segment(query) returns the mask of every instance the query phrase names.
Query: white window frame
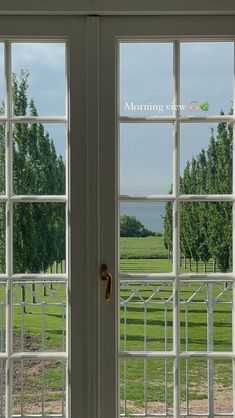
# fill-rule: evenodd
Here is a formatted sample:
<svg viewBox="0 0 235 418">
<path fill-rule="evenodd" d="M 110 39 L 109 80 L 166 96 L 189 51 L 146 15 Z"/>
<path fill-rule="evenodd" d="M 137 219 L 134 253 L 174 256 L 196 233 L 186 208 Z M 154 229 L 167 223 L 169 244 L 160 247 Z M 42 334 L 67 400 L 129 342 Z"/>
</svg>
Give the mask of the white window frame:
<svg viewBox="0 0 235 418">
<path fill-rule="evenodd" d="M 62 42 L 66 43 L 67 88 L 66 115 L 62 117 L 27 117 L 17 117 L 11 114 L 11 102 L 7 103 L 6 115 L 0 117 L 0 121 L 7 126 L 6 133 L 6 194 L 0 197 L 0 201 L 5 203 L 8 209 L 8 218 L 6 232 L 7 262 L 6 274 L 0 277 L 7 285 L 7 333 L 6 352 L 0 354 L 0 359 L 7 361 L 6 402 L 6 418 L 12 418 L 12 362 L 18 359 L 31 359 L 44 360 L 51 359 L 66 360 L 67 364 L 66 393 L 66 417 L 85 416 L 90 404 L 90 378 L 87 372 L 89 368 L 89 345 L 86 339 L 90 332 L 90 321 L 87 303 L 88 286 L 92 280 L 88 272 L 87 248 L 88 244 L 87 229 L 87 131 L 86 50 L 86 38 L 87 18 L 78 16 L 74 19 L 73 17 L 33 16 L 0 16 L 0 39 L 6 42 L 5 61 L 7 98 L 11 88 L 10 42 Z M 59 196 L 38 195 L 34 196 L 23 195 L 17 196 L 13 195 L 11 170 L 12 160 L 12 137 L 11 126 L 14 122 L 21 123 L 28 122 L 53 123 L 62 123 L 67 125 L 66 191 L 65 195 Z M 67 207 L 66 223 L 67 227 L 66 240 L 66 257 L 67 269 L 66 274 L 13 274 L 12 266 L 12 206 L 13 202 L 63 202 Z M 67 311 L 66 350 L 62 352 L 12 352 L 12 280 L 22 281 L 33 280 L 38 281 L 63 281 L 67 283 Z"/>
<path fill-rule="evenodd" d="M 233 115 L 191 116 L 180 116 L 180 111 L 178 106 L 180 103 L 180 46 L 182 42 L 233 42 L 235 47 L 235 37 L 225 39 L 217 38 L 208 39 L 202 38 L 194 39 L 178 37 L 178 39 L 174 38 L 163 39 L 159 38 L 154 39 L 150 38 L 121 39 L 117 41 L 117 54 L 119 55 L 119 46 L 121 42 L 166 42 L 173 43 L 173 104 L 174 108 L 172 117 L 156 116 L 147 117 L 117 116 L 118 130 L 122 123 L 140 123 L 144 124 L 155 123 L 173 123 L 173 187 L 172 194 L 164 195 L 120 195 L 119 204 L 123 202 L 164 202 L 168 201 L 172 202 L 173 210 L 173 244 L 172 248 L 173 260 L 173 266 L 172 273 L 124 273 L 119 269 L 119 274 L 120 284 L 125 282 L 154 283 L 158 284 L 159 280 L 172 282 L 173 290 L 173 351 L 152 351 L 132 352 L 124 351 L 119 353 L 119 358 L 130 359 L 173 359 L 174 363 L 174 418 L 179 417 L 181 413 L 180 410 L 180 360 L 192 358 L 199 359 L 234 359 L 234 352 L 204 351 L 197 351 L 193 352 L 189 351 L 181 352 L 180 347 L 180 285 L 184 282 L 190 282 L 196 279 L 201 282 L 214 283 L 231 279 L 235 279 L 234 268 L 232 273 L 180 273 L 180 203 L 189 201 L 192 202 L 233 202 L 233 244 L 235 237 L 235 185 L 233 180 L 233 193 L 228 195 L 224 194 L 220 195 L 204 194 L 185 195 L 180 193 L 180 125 L 187 123 L 211 123 L 227 122 L 235 124 L 235 112 L 233 109 Z M 209 416 L 213 416 L 213 386 L 209 384 Z M 210 367 L 208 379 L 213 379 Z M 235 159 L 233 157 L 233 174 L 235 171 Z M 234 66 L 233 81 L 235 87 L 235 68 Z M 233 322 L 233 335 L 235 335 L 235 325 Z M 235 158 L 235 147 L 233 146 L 233 154 Z M 120 244 L 119 246 L 119 260 L 120 258 Z M 233 95 L 233 103 L 235 103 L 235 98 Z M 235 129 L 233 124 L 233 131 L 235 134 Z M 235 281 L 233 281 L 234 288 L 235 290 Z M 235 364 L 233 360 L 233 368 Z"/>
<path fill-rule="evenodd" d="M 235 39 L 235 20 L 234 16 L 177 16 L 103 16 L 79 17 L 72 14 L 86 14 L 86 11 L 60 10 L 62 3 L 58 4 L 58 10 L 49 9 L 42 0 L 39 9 L 32 9 L 24 3 L 19 11 L 18 3 L 12 2 L 2 12 L 5 16 L 0 16 L 0 37 L 55 39 L 67 39 L 69 44 L 70 76 L 69 107 L 70 120 L 69 129 L 71 176 L 69 191 L 71 198 L 71 211 L 69 215 L 71 264 L 71 286 L 69 290 L 69 310 L 71 317 L 67 334 L 72 335 L 69 365 L 69 385 L 72 390 L 68 392 L 69 418 L 86 417 L 119 418 L 119 388 L 118 365 L 119 317 L 118 282 L 119 273 L 118 246 L 118 206 L 119 202 L 118 187 L 118 122 L 116 117 L 117 99 L 117 39 L 151 39 L 208 38 Z M 114 289 L 112 301 L 108 305 L 104 298 L 104 283 L 100 282 L 99 269 L 101 262 L 106 262 L 114 277 Z M 12 16 L 12 14 L 26 14 L 25 11 L 34 16 Z M 6 418 L 10 418 L 10 407 Z M 47 14 L 57 14 L 56 18 Z"/>
<path fill-rule="evenodd" d="M 4 124 L 5 128 L 5 183 L 6 187 L 5 194 L 0 196 L 0 202 L 6 204 L 6 229 L 5 233 L 6 241 L 6 274 L 0 277 L 6 279 L 6 353 L 1 353 L 0 358 L 6 360 L 6 417 L 11 417 L 13 414 L 12 408 L 13 380 L 12 382 L 14 360 L 28 359 L 47 360 L 51 359 L 56 360 L 65 360 L 67 365 L 70 349 L 70 341 L 67 333 L 65 352 L 51 352 L 43 351 L 35 353 L 33 352 L 13 352 L 13 285 L 16 280 L 30 280 L 47 282 L 48 281 L 63 281 L 66 285 L 66 295 L 68 294 L 67 287 L 70 287 L 70 265 L 69 236 L 70 236 L 68 220 L 70 202 L 69 189 L 69 177 L 68 140 L 68 86 L 69 82 L 67 74 L 67 54 L 65 57 L 65 67 L 66 71 L 65 76 L 66 90 L 65 103 L 66 115 L 63 117 L 42 117 L 14 116 L 12 113 L 12 60 L 11 47 L 12 43 L 27 42 L 45 42 L 45 40 L 35 39 L 3 39 L 0 40 L 4 44 L 5 102 L 5 115 L 0 117 L 0 123 Z M 65 158 L 66 170 L 66 175 L 65 194 L 60 196 L 38 195 L 14 195 L 13 188 L 13 123 L 61 123 L 65 125 L 66 129 L 66 154 Z M 32 274 L 26 273 L 18 274 L 14 274 L 13 265 L 13 204 L 18 202 L 23 203 L 46 203 L 53 202 L 65 204 L 65 225 L 66 231 L 65 244 L 66 262 L 66 274 Z M 66 383 L 66 415 L 69 416 L 68 387 Z M 67 330 L 70 319 L 70 315 L 68 307 L 68 301 L 66 301 L 67 310 L 66 315 L 66 328 Z M 58 40 L 56 41 L 52 39 L 51 42 L 64 42 L 66 54 L 68 48 L 67 41 Z M 42 398 L 42 410 L 44 410 L 44 402 Z"/>
<path fill-rule="evenodd" d="M 101 320 L 101 351 L 108 361 L 106 366 L 112 379 L 107 377 L 107 373 L 100 371 L 101 381 L 106 388 L 106 392 L 112 390 L 119 394 L 119 362 L 117 358 L 172 358 L 174 362 L 174 384 L 176 389 L 174 393 L 174 417 L 179 418 L 180 412 L 179 359 L 202 358 L 208 359 L 223 358 L 232 359 L 234 364 L 235 337 L 234 308 L 233 312 L 233 352 L 180 352 L 179 285 L 181 280 L 189 282 L 197 278 L 207 282 L 232 280 L 234 282 L 235 277 L 234 269 L 232 273 L 181 274 L 179 268 L 179 203 L 187 201 L 228 201 L 233 202 L 233 241 L 235 237 L 234 215 L 235 211 L 234 162 L 233 157 L 233 193 L 229 195 L 179 195 L 179 125 L 184 123 L 235 122 L 235 114 L 224 116 L 219 115 L 203 117 L 180 117 L 177 111 L 170 117 L 131 117 L 119 116 L 119 51 L 118 42 L 174 42 L 174 104 L 179 104 L 179 76 L 180 72 L 179 41 L 235 41 L 235 32 L 229 20 L 224 17 L 221 22 L 221 31 L 214 18 L 187 17 L 187 19 L 172 17 L 136 17 L 115 17 L 107 19 L 101 17 L 100 28 L 100 67 L 102 71 L 102 76 L 100 84 L 100 117 L 101 167 L 105 164 L 109 176 L 101 182 L 100 191 L 101 212 L 106 220 L 106 230 L 101 229 L 101 262 L 106 261 L 114 275 L 116 279 L 112 307 L 107 308 L 105 313 L 102 305 L 100 310 Z M 173 195 L 142 196 L 119 196 L 119 123 L 161 123 L 170 122 L 174 124 L 173 183 Z M 126 274 L 119 271 L 119 202 L 126 202 L 169 201 L 173 201 L 173 273 L 139 274 Z M 121 352 L 117 353 L 119 345 L 119 279 L 124 282 L 133 281 L 143 283 L 156 280 L 168 281 L 173 282 L 174 307 L 173 322 L 173 352 Z M 101 405 L 102 417 L 120 417 L 118 400 L 115 405 L 106 399 L 108 405 L 108 414 L 105 410 L 105 399 L 101 399 Z M 109 344 L 108 348 L 102 342 L 105 337 L 105 332 L 109 334 Z M 107 315 L 107 311 L 112 313 L 115 320 L 111 320 Z M 102 157 L 105 151 L 108 147 L 109 156 Z M 108 352 L 113 344 L 113 357 Z M 233 270 L 235 259 L 233 250 Z"/>
</svg>

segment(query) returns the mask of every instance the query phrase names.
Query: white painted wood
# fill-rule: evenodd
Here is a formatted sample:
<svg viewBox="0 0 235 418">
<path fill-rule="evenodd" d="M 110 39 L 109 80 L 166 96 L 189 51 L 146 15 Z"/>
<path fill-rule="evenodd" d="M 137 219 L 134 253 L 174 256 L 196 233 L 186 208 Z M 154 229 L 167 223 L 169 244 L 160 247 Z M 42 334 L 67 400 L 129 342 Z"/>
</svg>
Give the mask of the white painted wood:
<svg viewBox="0 0 235 418">
<path fill-rule="evenodd" d="M 184 123 L 208 123 L 220 121 L 220 116 L 215 115 L 203 118 L 195 117 L 181 117 L 177 112 L 171 118 L 144 118 L 120 117 L 118 106 L 118 90 L 116 84 L 118 80 L 119 62 L 116 53 L 118 40 L 126 42 L 132 42 L 144 39 L 148 41 L 168 39 L 174 34 L 175 46 L 174 74 L 175 78 L 174 91 L 174 103 L 178 104 L 179 90 L 179 38 L 185 39 L 216 39 L 222 41 L 228 39 L 235 40 L 235 31 L 228 21 L 231 17 L 226 21 L 220 21 L 221 26 L 217 24 L 215 19 L 188 17 L 187 21 L 180 18 L 177 21 L 168 17 L 164 22 L 157 18 L 135 17 L 124 18 L 118 17 L 100 18 L 100 68 L 102 72 L 100 76 L 100 114 L 101 168 L 104 164 L 104 173 L 101 177 L 101 213 L 103 217 L 101 221 L 101 249 L 102 261 L 106 261 L 112 267 L 111 271 L 117 272 L 118 262 L 117 257 L 119 241 L 118 236 L 119 232 L 117 215 L 118 211 L 118 186 L 117 171 L 119 155 L 118 149 L 119 135 L 118 123 L 157 123 L 168 122 L 174 124 L 173 190 L 173 195 L 144 196 L 124 195 L 120 196 L 119 202 L 144 202 L 168 200 L 173 202 L 174 217 L 173 215 L 173 244 L 174 248 L 173 273 L 165 274 L 128 273 L 119 272 L 118 278 L 124 283 L 157 283 L 161 282 L 173 283 L 174 341 L 173 352 L 119 352 L 119 358 L 174 358 L 174 418 L 180 417 L 180 390 L 179 363 L 180 359 L 199 358 L 205 359 L 234 358 L 234 352 L 180 352 L 179 282 L 206 282 L 210 285 L 216 281 L 221 282 L 228 280 L 234 281 L 235 277 L 234 272 L 223 274 L 216 273 L 196 274 L 180 274 L 179 269 L 179 202 L 184 201 L 226 201 L 235 202 L 234 192 L 230 195 L 179 195 L 179 124 Z M 101 322 L 104 326 L 104 332 L 101 328 L 101 339 L 107 334 L 106 345 L 102 345 L 101 355 L 107 363 L 106 381 L 109 387 L 109 398 L 106 402 L 107 409 L 101 406 L 101 413 L 103 418 L 118 417 L 116 404 L 113 400 L 112 390 L 118 394 L 115 384 L 117 375 L 118 359 L 113 359 L 111 351 L 115 353 L 118 346 L 117 326 L 119 314 L 112 305 L 101 309 Z M 115 283 L 114 303 L 118 309 L 118 289 Z M 226 122 L 234 122 L 234 115 L 226 117 Z M 103 384 L 103 377 L 101 376 L 101 385 Z M 109 380 L 111 374 L 114 380 Z M 101 366 L 101 375 L 104 371 Z M 116 80 L 114 76 L 116 71 Z"/>
<path fill-rule="evenodd" d="M 7 265 L 6 274 L 0 277 L 7 282 L 7 331 L 6 353 L 0 356 L 6 359 L 7 367 L 6 398 L 6 418 L 12 418 L 12 380 L 11 375 L 13 359 L 50 359 L 65 359 L 67 363 L 66 416 L 70 418 L 80 416 L 86 416 L 89 404 L 88 375 L 87 331 L 89 327 L 86 301 L 87 287 L 87 256 L 86 193 L 87 158 L 86 141 L 86 99 L 87 95 L 86 84 L 86 23 L 85 18 L 76 17 L 76 19 L 59 17 L 37 17 L 28 19 L 24 17 L 11 17 L 11 25 L 6 17 L 0 16 L 1 36 L 5 39 L 29 39 L 35 42 L 40 39 L 46 42 L 50 40 L 67 42 L 69 64 L 67 75 L 70 84 L 67 113 L 65 117 L 41 118 L 13 118 L 11 112 L 11 101 L 7 100 L 7 114 L 2 120 L 6 125 L 6 178 L 6 195 L 2 197 L 2 202 L 6 202 L 8 214 L 6 232 Z M 52 122 L 66 123 L 68 115 L 69 121 L 67 133 L 68 141 L 67 163 L 67 174 L 66 196 L 13 196 L 12 189 L 12 140 L 11 127 L 14 122 Z M 67 295 L 68 299 L 67 318 L 67 338 L 65 351 L 61 353 L 54 352 L 50 353 L 41 352 L 33 353 L 12 353 L 12 280 L 19 280 L 34 281 L 47 280 L 51 279 L 59 282 L 63 281 L 67 282 Z M 67 220 L 66 249 L 71 253 L 67 255 L 67 273 L 61 275 L 35 274 L 13 275 L 12 250 L 12 207 L 13 201 L 26 202 L 64 202 L 66 206 Z M 5 51 L 6 85 L 6 93 L 9 100 L 11 89 L 10 40 Z"/>
</svg>

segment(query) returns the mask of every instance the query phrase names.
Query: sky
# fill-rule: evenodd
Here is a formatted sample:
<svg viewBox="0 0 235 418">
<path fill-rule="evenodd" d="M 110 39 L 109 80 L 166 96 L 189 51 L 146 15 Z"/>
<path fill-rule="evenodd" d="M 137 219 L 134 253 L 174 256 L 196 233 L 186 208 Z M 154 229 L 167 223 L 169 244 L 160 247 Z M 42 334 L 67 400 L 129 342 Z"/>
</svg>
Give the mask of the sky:
<svg viewBox="0 0 235 418">
<path fill-rule="evenodd" d="M 123 124 L 120 129 L 120 152 L 121 156 L 120 167 L 120 194 L 163 194 L 168 193 L 172 180 L 173 141 L 172 134 L 172 124 Z M 192 101 L 200 103 L 209 102 L 209 108 L 207 112 L 202 110 L 189 112 L 188 108 L 181 111 L 182 116 L 196 116 L 219 115 L 221 108 L 227 115 L 232 105 L 234 52 L 233 42 L 181 43 L 180 76 L 181 95 L 180 104 L 188 104 Z M 172 115 L 172 111 L 165 109 L 161 114 L 155 111 L 129 110 L 125 103 L 166 105 L 172 103 L 173 93 L 173 49 L 171 43 L 145 43 L 122 43 L 120 47 L 120 114 L 128 116 L 167 116 Z M 187 160 L 198 154 L 202 148 L 208 149 L 211 127 L 216 128 L 216 124 L 206 123 L 201 124 L 186 124 L 181 128 L 180 167 L 182 173 Z"/>
<path fill-rule="evenodd" d="M 172 181 L 173 137 L 172 132 L 172 123 L 166 124 L 121 124 L 120 129 L 120 194 L 168 194 Z M 139 105 L 171 105 L 173 97 L 173 48 L 171 43 L 127 42 L 120 44 L 120 114 L 132 116 L 161 115 L 166 116 L 172 115 L 172 110 L 164 108 L 163 112 L 159 114 L 155 111 L 125 110 L 126 103 L 133 103 Z M 199 42 L 181 43 L 181 58 L 180 62 L 181 74 L 180 81 L 181 91 L 180 104 L 187 105 L 192 101 L 200 103 L 209 102 L 209 111 L 195 111 L 182 110 L 182 115 L 218 115 L 221 109 L 228 115 L 232 103 L 234 51 L 232 42 Z M 29 81 L 28 97 L 33 98 L 40 116 L 63 116 L 65 112 L 65 88 L 66 84 L 65 51 L 65 43 L 32 43 L 12 43 L 12 71 L 20 78 L 21 70 L 29 70 Z M 216 129 L 216 124 L 188 124 L 181 127 L 180 168 L 182 173 L 186 163 L 202 149 L 208 147 L 211 126 Z M 45 126 L 54 141 L 58 154 L 65 155 L 65 127 L 57 123 Z M 4 99 L 4 61 L 3 44 L 0 44 L 0 101 Z"/>
<path fill-rule="evenodd" d="M 33 98 L 38 112 L 39 116 L 65 116 L 65 110 L 66 75 L 65 60 L 65 43 L 12 43 L 12 72 L 16 74 L 18 80 L 20 79 L 22 70 L 29 71 L 29 77 L 28 82 L 29 86 L 28 91 L 28 99 Z M 46 124 L 45 128 L 53 139 L 58 154 L 65 156 L 66 134 L 65 126 L 62 124 L 56 124 Z M 0 44 L 0 101 L 4 100 L 4 53 L 3 44 Z"/>
</svg>

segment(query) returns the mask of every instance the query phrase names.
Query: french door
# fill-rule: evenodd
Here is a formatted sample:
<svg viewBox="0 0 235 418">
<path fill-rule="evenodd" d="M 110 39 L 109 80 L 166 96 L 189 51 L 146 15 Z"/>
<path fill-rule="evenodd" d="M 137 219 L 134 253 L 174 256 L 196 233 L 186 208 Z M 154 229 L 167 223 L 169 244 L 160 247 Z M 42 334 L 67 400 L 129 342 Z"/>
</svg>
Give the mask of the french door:
<svg viewBox="0 0 235 418">
<path fill-rule="evenodd" d="M 1 417 L 24 416 L 51 416 L 55 417 L 85 415 L 88 403 L 84 394 L 89 392 L 89 370 L 87 337 L 89 333 L 87 325 L 89 312 L 86 298 L 87 290 L 86 270 L 87 266 L 87 202 L 86 156 L 87 152 L 86 131 L 87 102 L 86 97 L 86 18 L 28 18 L 8 17 L 1 19 L 0 49 L 1 61 L 1 113 L 0 117 L 1 155 L 1 323 L 1 403 Z"/>
<path fill-rule="evenodd" d="M 2 104 L 0 109 L 1 185 L 0 205 L 1 251 L 0 258 L 1 278 L 0 380 L 1 392 L 0 413 L 2 417 L 98 417 L 102 418 L 170 416 L 233 416 L 234 382 L 234 258 L 233 254 L 234 224 L 233 138 L 234 68 L 234 19 L 230 17 L 103 17 L 54 16 L 0 17 L 0 96 Z M 101 265 L 106 265 L 101 278 Z M 127 228 L 129 221 L 134 228 Z"/>
<path fill-rule="evenodd" d="M 234 246 L 234 168 L 233 148 L 234 100 L 234 33 L 230 19 L 186 17 L 100 17 L 99 34 L 99 60 L 100 164 L 100 263 L 106 263 L 114 278 L 112 299 L 108 304 L 105 300 L 105 283 L 101 282 L 99 301 L 100 307 L 100 417 L 133 416 L 233 416 L 234 382 Z M 227 156 L 222 152 L 227 141 Z"/>
</svg>

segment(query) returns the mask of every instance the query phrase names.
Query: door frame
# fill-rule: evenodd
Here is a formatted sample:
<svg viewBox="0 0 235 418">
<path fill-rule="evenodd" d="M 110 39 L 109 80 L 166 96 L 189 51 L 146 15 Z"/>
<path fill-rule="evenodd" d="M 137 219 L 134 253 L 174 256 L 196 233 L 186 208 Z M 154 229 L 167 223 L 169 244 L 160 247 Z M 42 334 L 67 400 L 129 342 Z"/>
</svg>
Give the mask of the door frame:
<svg viewBox="0 0 235 418">
<path fill-rule="evenodd" d="M 70 234 L 70 254 L 71 282 L 67 293 L 71 307 L 68 312 L 71 322 L 67 333 L 73 337 L 68 339 L 70 357 L 69 368 L 68 417 L 111 418 L 119 418 L 119 400 L 118 352 L 119 330 L 118 271 L 118 160 L 119 156 L 116 112 L 118 104 L 117 53 L 117 42 L 118 38 L 169 37 L 226 37 L 235 35 L 235 16 L 191 16 L 186 19 L 182 16 L 89 16 L 0 16 L 0 37 L 32 37 L 50 39 L 62 38 L 68 40 L 70 65 L 69 70 L 70 83 L 69 106 L 70 118 L 69 139 L 71 172 L 70 179 L 71 211 L 69 216 Z M 104 300 L 105 283 L 101 283 L 99 273 L 100 263 L 106 263 L 114 277 L 113 297 L 109 303 Z"/>
</svg>

